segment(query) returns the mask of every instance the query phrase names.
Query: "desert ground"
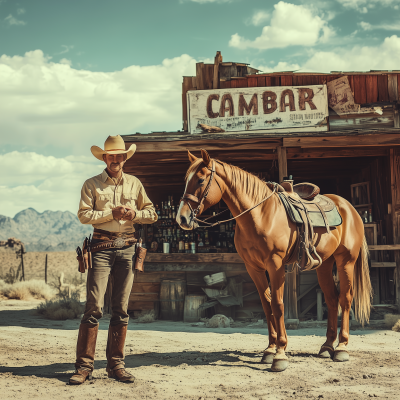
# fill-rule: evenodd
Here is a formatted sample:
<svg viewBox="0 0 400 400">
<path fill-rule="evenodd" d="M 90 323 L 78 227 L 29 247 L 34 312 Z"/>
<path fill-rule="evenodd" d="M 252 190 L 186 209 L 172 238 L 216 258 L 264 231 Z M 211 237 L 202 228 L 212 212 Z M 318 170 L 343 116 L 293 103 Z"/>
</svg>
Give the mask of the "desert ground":
<svg viewBox="0 0 400 400">
<path fill-rule="evenodd" d="M 266 325 L 237 324 L 233 327 L 212 329 L 181 322 L 157 321 L 145 324 L 131 320 L 126 345 L 126 366 L 137 378 L 134 384 L 122 384 L 106 377 L 105 347 L 109 320 L 105 316 L 101 321 L 97 345 L 94 380 L 79 386 L 68 386 L 68 379 L 74 368 L 75 346 L 79 320 L 49 321 L 33 314 L 33 310 L 40 301 L 2 300 L 0 304 L 0 399 L 112 399 L 128 398 L 145 399 L 346 399 L 364 399 L 369 398 L 400 399 L 400 333 L 385 329 L 377 323 L 366 328 L 352 325 L 350 345 L 351 360 L 343 364 L 315 357 L 324 340 L 325 332 L 324 324 L 304 324 L 297 330 L 288 330 L 289 344 L 287 353 L 290 359 L 290 367 L 282 373 L 273 373 L 268 365 L 260 364 L 261 352 L 266 346 L 267 336 Z"/>
</svg>

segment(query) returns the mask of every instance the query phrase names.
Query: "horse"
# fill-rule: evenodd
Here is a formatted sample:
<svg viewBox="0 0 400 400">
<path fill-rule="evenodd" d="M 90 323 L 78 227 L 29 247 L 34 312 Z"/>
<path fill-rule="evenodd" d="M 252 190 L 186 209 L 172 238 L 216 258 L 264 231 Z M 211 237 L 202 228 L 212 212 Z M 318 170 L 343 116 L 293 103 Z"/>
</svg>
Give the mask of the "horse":
<svg viewBox="0 0 400 400">
<path fill-rule="evenodd" d="M 269 342 L 260 362 L 271 365 L 271 370 L 277 372 L 285 371 L 289 364 L 288 358 L 285 353 L 288 341 L 284 320 L 284 305 L 285 261 L 289 259 L 297 238 L 296 224 L 290 220 L 278 196 L 266 183 L 254 175 L 234 166 L 212 158 L 203 148 L 199 159 L 188 151 L 190 166 L 186 173 L 186 187 L 177 212 L 176 221 L 183 230 L 191 230 L 198 227 L 197 219 L 205 210 L 223 200 L 236 220 L 234 243 L 238 253 L 244 262 L 247 271 L 255 284 L 260 296 L 268 327 Z M 314 228 L 316 251 L 322 259 L 322 264 L 316 269 L 319 283 L 324 295 L 328 310 L 326 338 L 317 355 L 322 358 L 331 358 L 339 363 L 350 359 L 347 347 L 349 340 L 349 318 L 352 302 L 354 298 L 356 319 L 362 323 L 369 322 L 372 291 L 368 263 L 369 256 L 362 219 L 355 209 L 346 199 L 334 194 L 327 194 L 326 196 L 334 202 L 342 218 L 342 224 L 328 231 L 324 228 Z M 341 326 L 338 345 L 334 348 L 337 337 L 337 321 L 339 304 L 342 311 Z M 340 291 L 336 288 L 332 271 L 335 262 L 340 282 Z M 266 274 L 266 270 L 269 276 L 269 283 Z"/>
</svg>

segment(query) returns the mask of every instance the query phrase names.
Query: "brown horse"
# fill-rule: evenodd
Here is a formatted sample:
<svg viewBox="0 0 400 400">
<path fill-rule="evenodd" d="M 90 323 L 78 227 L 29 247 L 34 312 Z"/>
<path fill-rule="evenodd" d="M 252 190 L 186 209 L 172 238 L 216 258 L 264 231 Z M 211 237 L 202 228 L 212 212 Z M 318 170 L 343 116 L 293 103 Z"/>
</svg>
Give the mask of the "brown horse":
<svg viewBox="0 0 400 400">
<path fill-rule="evenodd" d="M 259 292 L 268 324 L 269 342 L 261 361 L 272 365 L 272 371 L 284 371 L 288 365 L 288 359 L 285 353 L 288 341 L 284 321 L 284 307 L 283 302 L 285 275 L 285 262 L 291 253 L 297 237 L 296 225 L 289 219 L 279 197 L 262 181 L 255 176 L 236 167 L 217 160 L 212 160 L 206 151 L 202 150 L 202 158 L 197 158 L 188 151 L 191 164 L 186 174 L 186 185 L 185 194 L 178 211 L 176 219 L 181 228 L 188 230 L 194 229 L 197 225 L 194 220 L 195 214 L 200 215 L 203 211 L 223 199 L 234 217 L 249 209 L 266 197 L 271 196 L 260 205 L 236 219 L 235 246 Z M 342 225 L 332 229 L 328 234 L 325 228 L 315 228 L 315 234 L 317 235 L 315 247 L 323 262 L 317 270 L 318 280 L 328 307 L 327 337 L 319 352 L 319 356 L 325 358 L 331 357 L 335 361 L 349 361 L 347 346 L 349 339 L 349 316 L 352 302 L 354 297 L 356 318 L 362 323 L 369 321 L 372 294 L 368 265 L 368 250 L 364 234 L 363 222 L 354 207 L 346 200 L 336 195 L 326 195 L 336 204 L 343 221 Z M 339 303 L 342 310 L 341 327 L 338 346 L 334 350 L 334 344 L 337 338 L 337 320 Z M 335 261 L 340 281 L 340 295 L 335 285 L 332 271 Z M 270 289 L 268 282 L 265 271 L 270 275 Z M 210 172 L 215 164 L 215 173 Z"/>
</svg>

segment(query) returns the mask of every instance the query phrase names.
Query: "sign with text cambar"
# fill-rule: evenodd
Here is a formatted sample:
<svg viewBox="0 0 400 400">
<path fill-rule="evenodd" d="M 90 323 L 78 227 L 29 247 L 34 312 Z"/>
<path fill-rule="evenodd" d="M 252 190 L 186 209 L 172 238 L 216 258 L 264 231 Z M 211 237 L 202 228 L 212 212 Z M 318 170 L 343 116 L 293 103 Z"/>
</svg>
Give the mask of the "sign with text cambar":
<svg viewBox="0 0 400 400">
<path fill-rule="evenodd" d="M 328 110 L 327 91 L 326 85 L 313 85 L 307 86 L 258 87 L 188 91 L 187 96 L 189 123 L 189 133 L 203 133 L 202 125 L 220 128 L 226 132 L 257 131 L 270 130 L 276 132 L 283 131 L 328 131 L 327 118 L 329 114 Z"/>
</svg>

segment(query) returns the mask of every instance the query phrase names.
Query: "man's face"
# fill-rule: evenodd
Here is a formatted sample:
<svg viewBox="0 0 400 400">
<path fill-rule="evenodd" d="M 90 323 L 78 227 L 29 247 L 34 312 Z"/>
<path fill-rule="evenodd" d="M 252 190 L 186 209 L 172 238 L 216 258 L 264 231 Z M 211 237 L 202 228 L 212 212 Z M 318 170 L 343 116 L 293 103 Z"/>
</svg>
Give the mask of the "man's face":
<svg viewBox="0 0 400 400">
<path fill-rule="evenodd" d="M 107 169 L 108 169 L 112 172 L 119 173 L 117 172 L 121 171 L 124 164 L 126 160 L 126 154 L 104 154 L 103 157 L 104 162 L 107 164 Z"/>
</svg>

